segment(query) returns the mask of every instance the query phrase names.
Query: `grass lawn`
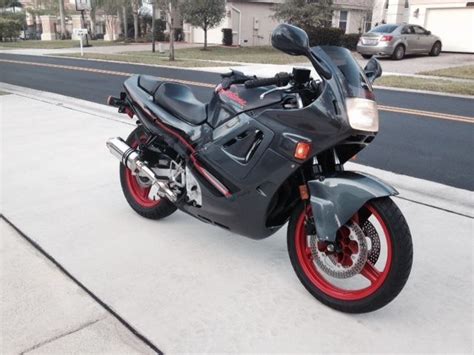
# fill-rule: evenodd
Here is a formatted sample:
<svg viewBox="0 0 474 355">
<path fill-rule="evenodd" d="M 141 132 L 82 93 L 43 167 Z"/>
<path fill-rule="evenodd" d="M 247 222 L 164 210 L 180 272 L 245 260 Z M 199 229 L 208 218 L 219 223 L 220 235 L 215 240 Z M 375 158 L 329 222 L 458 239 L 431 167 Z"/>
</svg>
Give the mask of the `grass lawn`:
<svg viewBox="0 0 474 355">
<path fill-rule="evenodd" d="M 384 76 L 376 81 L 376 85 L 381 86 L 414 89 L 459 94 L 470 95 L 474 95 L 474 83 L 444 80 L 429 79 L 425 79 L 401 76 Z"/>
<path fill-rule="evenodd" d="M 227 63 L 218 63 L 205 61 L 187 60 L 178 58 L 174 61 L 169 61 L 167 56 L 161 55 L 157 53 L 153 54 L 150 52 L 125 52 L 127 53 L 113 54 L 89 53 L 84 53 L 84 57 L 81 57 L 80 53 L 62 54 L 58 54 L 61 56 L 81 58 L 106 60 L 119 61 L 128 63 L 147 64 L 181 67 L 204 67 L 229 66 L 235 66 L 235 64 Z"/>
<path fill-rule="evenodd" d="M 204 67 L 227 66 L 236 66 L 235 62 L 250 63 L 288 64 L 297 63 L 305 63 L 309 61 L 303 57 L 296 57 L 287 55 L 268 46 L 261 47 L 244 47 L 240 48 L 234 47 L 210 47 L 205 52 L 200 48 L 184 48 L 175 50 L 176 61 L 171 63 L 168 59 L 168 53 L 161 54 L 156 52 L 146 51 L 125 52 L 116 54 L 108 54 L 88 53 L 83 57 L 91 59 L 99 59 L 148 64 L 165 65 L 180 67 Z M 66 56 L 81 57 L 76 53 L 74 54 L 63 54 Z"/>
<path fill-rule="evenodd" d="M 31 40 L 19 40 L 15 42 L 0 42 L 0 49 L 6 49 L 10 48 L 15 49 L 27 48 L 40 49 L 58 49 L 80 47 L 80 41 L 66 40 L 55 40 L 51 41 Z M 104 46 L 121 45 L 126 43 L 120 42 L 97 40 L 92 40 L 88 42 L 94 46 Z"/>
<path fill-rule="evenodd" d="M 467 79 L 473 79 L 474 81 L 474 65 L 468 65 L 464 66 L 456 67 L 429 71 L 425 71 L 418 74 L 448 77 Z"/>
<path fill-rule="evenodd" d="M 207 60 L 214 60 L 239 62 L 256 63 L 282 64 L 303 63 L 309 62 L 306 58 L 301 56 L 291 56 L 277 50 L 270 46 L 259 46 L 255 47 L 211 47 L 206 51 L 204 51 L 200 48 L 185 48 L 176 50 L 176 54 L 177 58 L 181 58 Z"/>
</svg>

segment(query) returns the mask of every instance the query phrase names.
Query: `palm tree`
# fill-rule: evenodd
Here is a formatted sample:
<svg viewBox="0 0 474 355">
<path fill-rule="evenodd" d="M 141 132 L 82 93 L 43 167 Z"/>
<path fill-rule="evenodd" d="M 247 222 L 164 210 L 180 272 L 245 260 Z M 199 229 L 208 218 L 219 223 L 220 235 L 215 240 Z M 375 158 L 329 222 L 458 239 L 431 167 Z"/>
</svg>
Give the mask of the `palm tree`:
<svg viewBox="0 0 474 355">
<path fill-rule="evenodd" d="M 64 6 L 64 0 L 58 0 L 59 4 L 60 20 L 61 39 L 65 39 L 66 37 L 65 23 Z"/>
<path fill-rule="evenodd" d="M 131 0 L 132 10 L 133 17 L 134 21 L 134 39 L 136 43 L 138 40 L 138 31 L 139 27 L 138 22 L 139 10 L 141 6 L 141 0 Z"/>
</svg>

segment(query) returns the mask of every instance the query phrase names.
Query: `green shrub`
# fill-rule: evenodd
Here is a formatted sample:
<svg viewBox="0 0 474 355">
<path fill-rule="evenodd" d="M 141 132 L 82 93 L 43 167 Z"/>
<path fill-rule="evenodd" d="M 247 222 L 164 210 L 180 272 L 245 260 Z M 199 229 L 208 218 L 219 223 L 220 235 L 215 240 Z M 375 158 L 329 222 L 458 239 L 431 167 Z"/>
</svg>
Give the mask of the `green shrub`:
<svg viewBox="0 0 474 355">
<path fill-rule="evenodd" d="M 3 42 L 4 41 L 8 39 L 12 40 L 16 40 L 20 34 L 20 32 L 23 26 L 23 24 L 21 20 L 7 17 L 0 17 L 0 38 Z"/>
<path fill-rule="evenodd" d="M 357 33 L 355 34 L 344 34 L 342 37 L 342 41 L 341 45 L 346 48 L 350 50 L 355 51 L 357 46 L 357 44 L 361 36 L 362 35 Z"/>
<path fill-rule="evenodd" d="M 222 29 L 223 35 L 223 39 L 222 41 L 223 45 L 228 46 L 232 46 L 233 42 L 233 38 L 232 29 L 230 28 L 224 28 Z"/>
<path fill-rule="evenodd" d="M 344 34 L 344 31 L 338 28 L 326 27 L 314 27 L 306 30 L 309 36 L 310 46 L 328 45 L 332 45 L 339 46 L 342 44 L 342 38 Z"/>
<path fill-rule="evenodd" d="M 314 27 L 306 29 L 310 42 L 310 46 L 329 45 L 337 46 L 341 46 L 349 49 L 350 50 L 356 50 L 357 43 L 361 35 L 359 34 L 345 34 L 344 31 L 338 28 Z"/>
<path fill-rule="evenodd" d="M 164 41 L 165 39 L 165 34 L 164 32 L 166 28 L 166 21 L 160 19 L 156 19 L 155 22 L 155 40 L 158 41 Z M 152 41 L 152 35 L 151 31 L 145 35 L 146 41 Z"/>
</svg>

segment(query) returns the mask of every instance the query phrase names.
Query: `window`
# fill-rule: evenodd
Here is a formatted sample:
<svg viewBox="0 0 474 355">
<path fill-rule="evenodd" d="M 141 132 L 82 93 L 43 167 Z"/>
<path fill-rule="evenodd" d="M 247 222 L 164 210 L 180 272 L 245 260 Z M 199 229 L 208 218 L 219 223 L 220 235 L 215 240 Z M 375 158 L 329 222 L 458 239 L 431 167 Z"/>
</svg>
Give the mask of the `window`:
<svg viewBox="0 0 474 355">
<path fill-rule="evenodd" d="M 340 11 L 339 24 L 339 28 L 345 32 L 346 32 L 347 24 L 348 15 L 348 11 Z"/>
<path fill-rule="evenodd" d="M 390 33 L 394 31 L 394 30 L 398 28 L 398 25 L 393 25 L 383 24 L 385 25 L 380 25 L 372 29 L 370 32 L 385 33 Z"/>
<path fill-rule="evenodd" d="M 385 9 L 388 9 L 389 5 L 389 0 L 386 0 L 385 5 Z"/>
<path fill-rule="evenodd" d="M 365 32 L 367 32 L 371 29 L 372 23 L 372 12 L 370 12 L 372 11 L 368 12 L 366 16 L 365 27 Z"/>
<path fill-rule="evenodd" d="M 419 26 L 413 26 L 412 28 L 414 29 L 414 33 L 417 34 L 422 34 L 422 35 L 426 34 L 427 31 L 421 27 Z"/>
<path fill-rule="evenodd" d="M 402 29 L 401 34 L 412 34 L 413 32 L 412 28 L 408 26 L 406 26 Z"/>
<path fill-rule="evenodd" d="M 409 0 L 405 0 L 404 8 L 409 8 Z"/>
</svg>

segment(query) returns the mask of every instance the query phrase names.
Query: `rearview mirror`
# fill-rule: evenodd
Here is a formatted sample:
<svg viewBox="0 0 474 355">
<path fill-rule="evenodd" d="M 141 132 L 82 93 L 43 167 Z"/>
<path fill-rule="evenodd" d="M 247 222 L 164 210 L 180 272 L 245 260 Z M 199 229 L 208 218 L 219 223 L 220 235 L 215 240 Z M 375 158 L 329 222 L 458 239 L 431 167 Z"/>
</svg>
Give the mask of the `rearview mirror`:
<svg viewBox="0 0 474 355">
<path fill-rule="evenodd" d="M 426 35 L 431 35 L 431 32 L 430 31 L 426 31 Z"/>
<path fill-rule="evenodd" d="M 382 68 L 379 62 L 376 58 L 372 57 L 367 64 L 364 69 L 364 72 L 367 78 L 371 84 L 379 77 L 382 75 Z"/>
<path fill-rule="evenodd" d="M 287 24 L 281 24 L 275 28 L 272 34 L 271 42 L 273 47 L 287 54 L 296 56 L 299 55 L 308 55 L 309 49 L 309 39 L 307 33 L 303 30 L 297 27 Z"/>
</svg>

